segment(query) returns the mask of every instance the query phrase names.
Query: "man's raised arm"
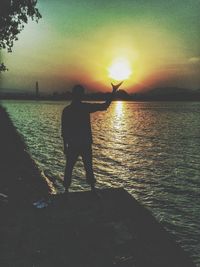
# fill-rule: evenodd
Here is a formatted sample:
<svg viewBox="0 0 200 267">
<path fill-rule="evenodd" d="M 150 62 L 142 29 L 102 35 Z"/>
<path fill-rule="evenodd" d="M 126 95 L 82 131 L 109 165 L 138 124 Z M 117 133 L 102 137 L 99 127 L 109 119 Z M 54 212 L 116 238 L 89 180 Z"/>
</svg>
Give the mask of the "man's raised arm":
<svg viewBox="0 0 200 267">
<path fill-rule="evenodd" d="M 112 83 L 111 83 L 113 91 L 112 89 L 112 92 L 104 103 L 98 104 L 90 104 L 90 110 L 91 114 L 93 112 L 106 110 L 110 105 L 113 99 L 114 95 L 117 90 L 121 85 L 123 82 L 123 81 L 119 83 L 120 84 L 115 85 Z"/>
</svg>

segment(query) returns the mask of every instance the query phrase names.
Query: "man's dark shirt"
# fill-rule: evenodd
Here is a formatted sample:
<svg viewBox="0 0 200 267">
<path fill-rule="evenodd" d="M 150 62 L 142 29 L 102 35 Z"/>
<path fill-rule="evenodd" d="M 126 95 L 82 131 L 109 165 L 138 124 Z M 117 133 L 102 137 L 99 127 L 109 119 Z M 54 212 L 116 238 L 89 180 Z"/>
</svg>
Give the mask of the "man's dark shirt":
<svg viewBox="0 0 200 267">
<path fill-rule="evenodd" d="M 92 144 L 92 135 L 90 119 L 90 113 L 98 111 L 106 110 L 110 104 L 112 99 L 108 99 L 105 103 L 101 104 L 81 103 L 83 102 L 77 103 L 73 103 L 73 102 L 68 106 L 64 108 L 62 115 L 62 136 L 65 141 L 68 145 L 77 145 L 75 146 L 83 145 Z"/>
</svg>

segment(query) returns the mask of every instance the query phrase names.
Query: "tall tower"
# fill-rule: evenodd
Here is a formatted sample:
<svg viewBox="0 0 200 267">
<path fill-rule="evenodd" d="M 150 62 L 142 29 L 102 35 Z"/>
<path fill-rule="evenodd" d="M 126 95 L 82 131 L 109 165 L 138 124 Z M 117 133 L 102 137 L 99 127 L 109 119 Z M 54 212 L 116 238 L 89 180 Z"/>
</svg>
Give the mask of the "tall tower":
<svg viewBox="0 0 200 267">
<path fill-rule="evenodd" d="M 39 98 L 39 85 L 37 80 L 36 82 L 36 90 L 35 88 L 36 92 L 36 98 Z"/>
</svg>

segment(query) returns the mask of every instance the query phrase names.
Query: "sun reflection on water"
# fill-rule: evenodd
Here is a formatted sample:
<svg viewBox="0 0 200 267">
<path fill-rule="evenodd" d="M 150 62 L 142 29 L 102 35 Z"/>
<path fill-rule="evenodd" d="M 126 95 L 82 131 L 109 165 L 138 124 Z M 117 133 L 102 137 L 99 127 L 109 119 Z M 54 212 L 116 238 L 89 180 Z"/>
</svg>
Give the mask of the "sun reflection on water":
<svg viewBox="0 0 200 267">
<path fill-rule="evenodd" d="M 114 117 L 113 126 L 115 130 L 120 131 L 122 127 L 124 114 L 124 102 L 122 101 L 118 101 L 114 103 L 113 112 Z"/>
<path fill-rule="evenodd" d="M 115 110 L 117 117 L 120 117 L 123 113 L 124 102 L 120 101 L 116 101 L 118 102 L 115 102 Z"/>
</svg>

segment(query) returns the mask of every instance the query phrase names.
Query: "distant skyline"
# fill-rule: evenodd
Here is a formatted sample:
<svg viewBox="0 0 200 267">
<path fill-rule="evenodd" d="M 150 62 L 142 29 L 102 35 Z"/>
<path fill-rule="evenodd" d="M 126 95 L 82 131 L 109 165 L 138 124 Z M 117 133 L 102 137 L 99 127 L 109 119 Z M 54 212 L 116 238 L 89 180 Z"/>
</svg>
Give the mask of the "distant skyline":
<svg viewBox="0 0 200 267">
<path fill-rule="evenodd" d="M 43 17 L 38 23 L 29 22 L 19 36 L 19 40 L 14 45 L 12 54 L 4 52 L 3 57 L 9 71 L 2 74 L 1 88 L 13 88 L 31 91 L 35 90 L 35 82 L 39 81 L 40 89 L 44 93 L 69 90 L 76 83 L 81 83 L 90 91 L 109 91 L 111 81 L 108 74 L 108 68 L 117 58 L 124 58 L 128 60 L 132 69 L 131 78 L 124 82 L 123 87 L 129 93 L 147 88 L 160 87 L 178 87 L 194 89 L 200 88 L 200 23 L 199 19 L 200 5 L 200 0 L 185 1 L 171 0 L 167 1 L 147 0 L 135 1 L 131 0 L 99 1 L 91 0 L 79 1 L 61 0 L 57 1 L 49 0 L 38 0 L 38 7 Z"/>
</svg>

